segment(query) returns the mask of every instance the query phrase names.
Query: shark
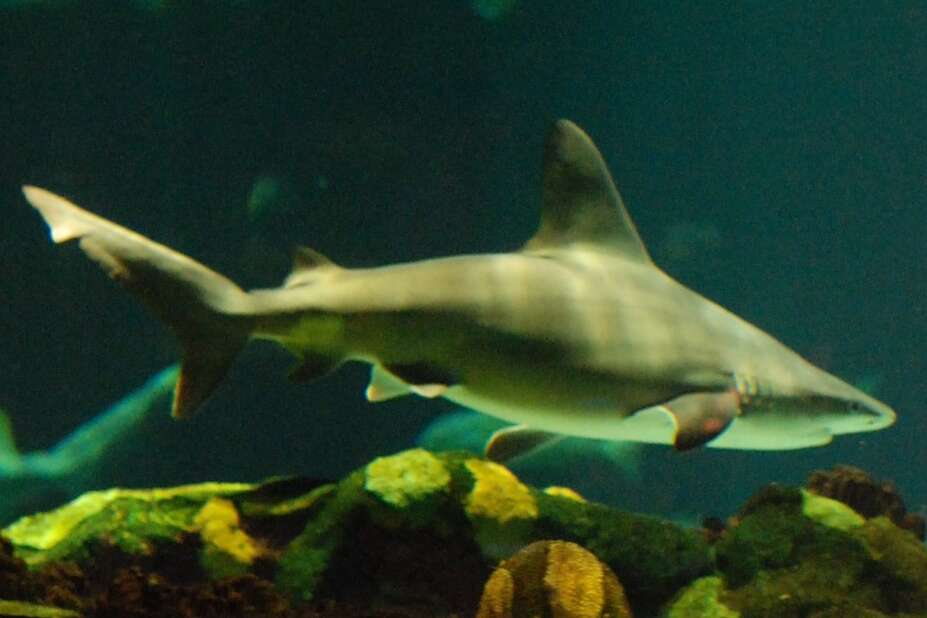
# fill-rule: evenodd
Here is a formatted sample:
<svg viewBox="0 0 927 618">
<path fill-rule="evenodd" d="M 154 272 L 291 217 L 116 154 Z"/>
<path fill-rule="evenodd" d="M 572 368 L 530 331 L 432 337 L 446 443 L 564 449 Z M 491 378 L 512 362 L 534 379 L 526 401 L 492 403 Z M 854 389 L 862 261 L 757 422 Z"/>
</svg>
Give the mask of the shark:
<svg viewBox="0 0 927 618">
<path fill-rule="evenodd" d="M 126 446 L 132 452 L 146 434 L 147 421 L 166 408 L 178 374 L 178 366 L 172 365 L 151 376 L 145 383 L 80 426 L 47 450 L 21 452 L 16 446 L 9 417 L 0 409 L 0 496 L 0 524 L 5 524 L 27 512 L 52 506 L 63 498 L 70 498 L 98 487 L 100 472 L 118 469 L 125 471 L 135 469 L 124 465 Z"/>
<path fill-rule="evenodd" d="M 293 270 L 280 287 L 247 291 L 197 261 L 83 209 L 54 193 L 32 186 L 23 187 L 25 198 L 43 217 L 55 243 L 77 240 L 82 251 L 137 297 L 172 330 L 182 345 L 181 366 L 171 409 L 176 418 L 189 418 L 219 386 L 238 353 L 252 339 L 270 340 L 289 350 L 298 359 L 289 378 L 306 383 L 328 374 L 347 361 L 361 361 L 372 366 L 365 397 L 374 403 L 409 394 L 444 399 L 512 423 L 494 434 L 485 447 L 487 457 L 503 462 L 564 435 L 671 445 L 681 452 L 698 447 L 756 450 L 794 449 L 828 444 L 835 435 L 880 430 L 897 418 L 890 407 L 811 363 L 767 333 L 673 279 L 653 262 L 635 227 L 603 157 L 590 137 L 570 120 L 558 120 L 548 130 L 542 157 L 541 218 L 536 232 L 519 250 L 501 253 L 461 255 L 369 268 L 348 268 L 305 246 L 295 249 Z"/>
</svg>

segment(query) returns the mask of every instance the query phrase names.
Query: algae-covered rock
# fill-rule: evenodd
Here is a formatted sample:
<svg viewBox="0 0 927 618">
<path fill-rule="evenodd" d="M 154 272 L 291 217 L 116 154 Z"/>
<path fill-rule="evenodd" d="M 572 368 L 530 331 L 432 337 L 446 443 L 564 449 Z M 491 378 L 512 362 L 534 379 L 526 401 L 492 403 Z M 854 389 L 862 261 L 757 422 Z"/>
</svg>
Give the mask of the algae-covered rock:
<svg viewBox="0 0 927 618">
<path fill-rule="evenodd" d="M 681 593 L 670 606 L 666 613 L 666 618 L 740 618 L 740 613 L 725 605 L 720 598 L 725 589 L 723 579 L 714 575 L 696 580 Z"/>
<path fill-rule="evenodd" d="M 804 618 L 810 616 L 855 616 L 866 617 L 923 615 L 927 610 L 927 551 L 914 535 L 897 527 L 884 517 L 867 520 L 842 503 L 798 489 L 770 485 L 751 499 L 739 515 L 739 522 L 716 544 L 716 564 L 721 577 L 706 578 L 690 584 L 668 607 L 666 615 L 671 618 L 705 615 L 760 617 Z"/>
<path fill-rule="evenodd" d="M 440 590 L 452 601 L 479 594 L 493 562 L 536 540 L 561 539 L 584 545 L 616 572 L 632 602 L 652 606 L 671 596 L 679 586 L 710 570 L 708 547 L 699 535 L 653 518 L 622 512 L 556 492 L 552 495 L 526 486 L 505 467 L 462 453 L 426 455 L 419 449 L 380 459 L 344 480 L 281 557 L 277 578 L 279 586 L 302 599 L 343 595 L 365 590 L 371 600 L 380 598 L 385 590 L 402 590 L 404 595 L 433 595 Z M 427 491 L 406 484 L 408 479 L 427 478 Z"/>
<path fill-rule="evenodd" d="M 321 485 L 280 479 L 258 485 L 209 484 L 158 490 L 114 490 L 89 494 L 58 510 L 19 521 L 5 531 L 17 554 L 37 570 L 66 560 L 87 566 L 113 564 L 128 568 L 174 565 L 185 584 L 256 576 L 293 601 L 351 602 L 360 606 L 387 605 L 398 600 L 425 615 L 472 614 L 494 564 L 534 541 L 556 539 L 583 545 L 616 574 L 632 604 L 653 609 L 694 578 L 711 571 L 709 549 L 700 535 L 651 517 L 630 514 L 586 501 L 564 488 L 543 492 L 525 485 L 505 467 L 464 453 L 436 454 L 416 449 L 377 459 L 337 483 Z"/>
<path fill-rule="evenodd" d="M 228 537 L 218 533 L 213 521 L 217 516 L 228 520 L 237 516 L 213 507 L 221 497 L 252 490 L 254 486 L 246 484 L 205 483 L 164 489 L 140 490 L 116 489 L 86 493 L 58 510 L 22 518 L 4 530 L 3 534 L 13 543 L 17 555 L 33 566 L 64 560 L 81 562 L 92 558 L 100 545 L 112 546 L 127 554 L 143 556 L 155 554 L 156 546 L 176 544 L 185 534 L 198 536 L 203 540 L 202 551 L 214 550 L 228 555 L 232 560 L 250 563 L 255 556 L 245 557 L 240 550 L 229 552 Z"/>
</svg>

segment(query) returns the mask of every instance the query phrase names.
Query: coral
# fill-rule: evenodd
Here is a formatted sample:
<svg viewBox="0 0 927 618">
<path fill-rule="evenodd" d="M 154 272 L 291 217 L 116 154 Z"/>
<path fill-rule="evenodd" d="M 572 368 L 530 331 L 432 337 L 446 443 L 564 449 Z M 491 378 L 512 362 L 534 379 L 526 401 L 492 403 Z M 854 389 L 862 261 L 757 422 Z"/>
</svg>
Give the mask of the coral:
<svg viewBox="0 0 927 618">
<path fill-rule="evenodd" d="M 549 496 L 556 496 L 574 500 L 578 502 L 585 502 L 585 500 L 579 493 L 568 487 L 550 486 L 543 490 L 544 493 Z"/>
<path fill-rule="evenodd" d="M 882 516 L 867 520 L 844 504 L 802 490 L 769 485 L 755 495 L 740 512 L 736 525 L 727 530 L 716 546 L 716 565 L 722 577 L 693 584 L 674 600 L 667 613 L 672 618 L 700 615 L 692 607 L 722 606 L 744 618 L 806 618 L 810 616 L 857 616 L 864 617 L 922 615 L 927 609 L 927 549 L 911 535 Z"/>
<path fill-rule="evenodd" d="M 218 497 L 213 497 L 207 501 L 193 519 L 193 524 L 198 528 L 204 547 L 201 563 L 212 578 L 217 579 L 223 576 L 244 575 L 256 558 L 265 552 L 264 548 L 241 529 L 238 511 L 231 501 Z"/>
<path fill-rule="evenodd" d="M 680 588 L 697 577 L 709 574 L 711 570 L 708 545 L 700 533 L 682 528 L 657 518 L 617 511 L 596 503 L 579 503 L 571 499 L 557 496 L 547 496 L 538 502 L 540 512 L 534 534 L 535 538 L 559 539 L 575 542 L 588 549 L 613 570 L 624 586 L 635 609 L 654 611 Z"/>
<path fill-rule="evenodd" d="M 233 483 L 204 483 L 163 489 L 139 490 L 115 489 L 86 493 L 65 506 L 53 511 L 22 518 L 4 530 L 4 535 L 19 548 L 17 553 L 31 565 L 38 565 L 67 556 L 72 557 L 75 550 L 83 547 L 86 541 L 104 534 L 128 553 L 149 551 L 151 541 L 155 539 L 173 540 L 179 533 L 196 529 L 192 519 L 206 500 L 214 496 L 238 493 L 252 489 L 254 485 Z"/>
<path fill-rule="evenodd" d="M 666 618 L 740 618 L 740 613 L 729 608 L 719 598 L 724 589 L 724 581 L 718 576 L 709 576 L 697 580 L 684 590 L 672 604 L 666 613 Z"/>
<path fill-rule="evenodd" d="M 908 513 L 901 495 L 893 483 L 886 481 L 877 481 L 863 470 L 850 466 L 835 466 L 832 470 L 814 471 L 809 477 L 806 483 L 808 489 L 818 495 L 829 497 L 847 504 L 864 517 L 871 518 L 882 515 L 886 516 L 898 526 L 911 531 L 921 539 L 925 537 L 925 521 L 922 516 Z"/>
<path fill-rule="evenodd" d="M 205 603 L 204 607 L 221 607 L 221 598 L 206 602 L 221 589 L 232 595 L 256 595 L 253 607 L 277 607 L 282 601 L 300 611 L 327 603 L 353 616 L 346 608 L 401 607 L 400 616 L 472 615 L 496 556 L 508 558 L 524 546 L 537 540 L 558 539 L 583 545 L 618 575 L 633 606 L 654 611 L 681 587 L 710 570 L 710 553 L 700 534 L 657 519 L 623 512 L 579 499 L 569 491 L 541 492 L 524 484 L 506 468 L 463 453 L 432 454 L 418 449 L 377 460 L 331 485 L 297 479 L 273 479 L 261 485 L 201 485 L 170 489 L 95 492 L 53 512 L 22 520 L 6 530 L 16 554 L 35 568 L 37 580 L 25 572 L 25 563 L 11 558 L 8 586 L 0 551 L 0 597 L 21 600 L 71 609 L 87 608 L 89 603 L 115 608 L 108 615 L 132 615 L 130 598 L 138 604 L 164 601 L 165 615 L 185 615 L 176 604 Z M 600 567 L 592 565 L 583 577 L 576 555 L 557 549 L 549 554 L 564 568 L 550 570 L 548 582 L 561 591 L 558 603 L 566 607 L 581 598 L 595 598 L 582 592 Z M 273 600 L 260 601 L 261 594 L 273 590 Z M 500 574 L 493 585 L 505 587 Z"/>
<path fill-rule="evenodd" d="M 464 463 L 474 478 L 473 488 L 466 500 L 466 511 L 471 518 L 484 518 L 496 520 L 503 524 L 515 519 L 535 519 L 538 514 L 536 501 L 526 486 L 522 484 L 514 474 L 502 465 L 492 462 L 476 459 L 469 459 Z"/>
<path fill-rule="evenodd" d="M 509 556 L 530 541 L 538 511 L 537 500 L 530 490 L 508 469 L 497 463 L 476 459 L 468 459 L 463 464 L 473 477 L 472 489 L 465 499 L 465 511 L 473 526 L 474 536 L 487 558 L 500 559 Z"/>
<path fill-rule="evenodd" d="M 549 615 L 555 618 L 631 618 L 630 608 L 623 589 L 614 573 L 591 553 L 576 544 L 562 541 L 539 541 L 529 545 L 498 566 L 484 587 L 477 618 L 514 618 L 518 616 L 536 616 Z"/>
</svg>

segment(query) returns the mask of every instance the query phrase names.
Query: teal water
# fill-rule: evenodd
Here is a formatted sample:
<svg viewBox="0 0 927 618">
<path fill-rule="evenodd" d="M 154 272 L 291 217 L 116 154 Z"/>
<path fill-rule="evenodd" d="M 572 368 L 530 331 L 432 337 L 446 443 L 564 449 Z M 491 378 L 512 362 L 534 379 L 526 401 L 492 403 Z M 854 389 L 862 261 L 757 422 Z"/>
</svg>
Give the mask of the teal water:
<svg viewBox="0 0 927 618">
<path fill-rule="evenodd" d="M 199 259 L 246 286 L 275 286 L 288 272 L 290 247 L 304 243 L 351 267 L 451 254 L 513 249 L 533 233 L 537 217 L 540 150 L 545 129 L 553 118 L 572 117 L 595 138 L 657 263 L 683 282 L 765 329 L 819 365 L 854 383 L 867 384 L 899 413 L 898 425 L 883 432 L 845 436 L 826 448 L 784 453 L 702 451 L 680 455 L 656 446 L 640 450 L 635 483 L 615 476 L 595 457 L 562 475 L 555 462 L 532 475 L 586 479 L 584 493 L 615 505 L 667 514 L 729 514 L 762 482 L 801 482 L 811 470 L 849 462 L 896 481 L 914 511 L 927 508 L 923 413 L 925 362 L 927 106 L 927 11 L 917 5 L 847 2 L 819 8 L 797 3 L 696 7 L 684 2 L 447 2 L 214 2 L 204 5 L 84 2 L 4 3 L 0 9 L 0 200 L 3 216 L 0 246 L 0 397 L 21 451 L 46 450 L 179 356 L 171 336 L 72 248 L 51 247 L 42 223 L 17 193 L 24 181 L 46 187 Z M 412 398 L 376 407 L 362 400 L 367 370 L 349 366 L 322 383 L 302 388 L 286 382 L 287 357 L 268 346 L 253 346 L 200 417 L 184 425 L 170 422 L 165 408 L 151 431 L 134 436 L 115 463 L 94 479 L 97 486 L 171 484 L 199 480 L 254 480 L 284 472 L 334 478 L 376 456 L 411 446 L 430 421 L 452 406 Z"/>
</svg>

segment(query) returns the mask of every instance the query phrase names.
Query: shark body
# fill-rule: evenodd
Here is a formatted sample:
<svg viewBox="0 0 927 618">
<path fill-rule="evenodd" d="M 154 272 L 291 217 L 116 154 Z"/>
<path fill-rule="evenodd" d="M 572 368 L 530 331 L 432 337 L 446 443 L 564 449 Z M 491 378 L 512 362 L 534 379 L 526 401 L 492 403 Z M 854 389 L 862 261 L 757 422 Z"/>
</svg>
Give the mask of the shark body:
<svg viewBox="0 0 927 618">
<path fill-rule="evenodd" d="M 491 458 L 507 459 L 559 435 L 670 444 L 681 450 L 702 446 L 770 450 L 826 445 L 837 434 L 878 430 L 894 422 L 894 412 L 887 406 L 810 363 L 766 333 L 672 279 L 654 264 L 636 231 L 600 153 L 586 134 L 570 121 L 557 121 L 548 135 L 543 160 L 542 219 L 536 235 L 518 252 L 449 257 L 368 269 L 344 269 L 311 249 L 298 249 L 293 272 L 280 288 L 245 292 L 228 279 L 189 258 L 86 211 L 43 189 L 24 187 L 25 196 L 48 222 L 55 243 L 79 238 L 82 250 L 141 298 L 178 336 L 185 350 L 172 413 L 187 417 L 216 389 L 240 349 L 253 337 L 277 341 L 300 359 L 290 378 L 304 382 L 320 377 L 350 359 L 373 365 L 367 399 L 378 401 L 410 393 L 449 400 L 517 424 L 496 434 L 486 449 Z"/>
</svg>

